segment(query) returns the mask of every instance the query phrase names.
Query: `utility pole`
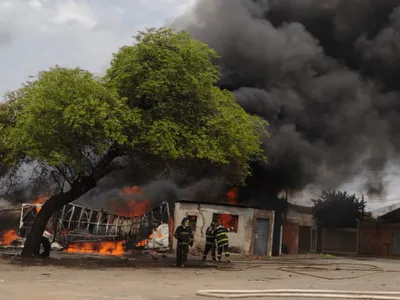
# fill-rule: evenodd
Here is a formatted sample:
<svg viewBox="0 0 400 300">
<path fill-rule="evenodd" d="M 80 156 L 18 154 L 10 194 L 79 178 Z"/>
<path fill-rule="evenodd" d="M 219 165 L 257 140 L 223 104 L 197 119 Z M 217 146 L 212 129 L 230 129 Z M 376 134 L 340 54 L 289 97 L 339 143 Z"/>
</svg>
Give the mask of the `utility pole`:
<svg viewBox="0 0 400 300">
<path fill-rule="evenodd" d="M 362 211 L 361 220 L 365 219 L 364 218 L 365 211 L 365 207 L 364 194 L 362 194 L 362 199 L 361 203 L 362 207 Z"/>
</svg>

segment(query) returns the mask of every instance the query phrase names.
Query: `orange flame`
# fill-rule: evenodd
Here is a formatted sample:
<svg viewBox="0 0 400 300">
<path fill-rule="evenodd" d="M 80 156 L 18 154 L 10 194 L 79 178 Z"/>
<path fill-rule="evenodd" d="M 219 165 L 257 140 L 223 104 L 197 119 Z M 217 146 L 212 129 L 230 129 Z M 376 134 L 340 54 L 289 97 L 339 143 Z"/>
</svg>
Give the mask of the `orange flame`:
<svg viewBox="0 0 400 300">
<path fill-rule="evenodd" d="M 43 196 L 39 197 L 33 202 L 31 203 L 34 204 L 44 204 L 49 198 L 49 196 Z M 41 207 L 36 207 L 36 213 L 39 213 L 41 209 Z"/>
<path fill-rule="evenodd" d="M 107 204 L 111 206 L 112 211 L 121 216 L 128 217 L 136 217 L 140 216 L 144 214 L 149 210 L 149 206 L 150 202 L 148 199 L 140 200 L 135 199 L 131 199 L 128 203 L 110 200 Z M 142 198 L 143 192 L 137 185 L 132 187 L 125 187 L 122 191 L 123 194 L 128 195 L 140 195 Z"/>
<path fill-rule="evenodd" d="M 3 236 L 2 240 L 0 240 L 0 244 L 8 246 L 15 240 L 18 238 L 18 234 L 13 230 L 9 230 L 11 231 L 6 232 Z"/>
<path fill-rule="evenodd" d="M 228 203 L 234 205 L 238 203 L 238 189 L 236 186 L 226 193 L 226 194 L 228 201 Z"/>
<path fill-rule="evenodd" d="M 232 215 L 226 214 L 219 214 L 218 216 L 218 220 L 216 220 L 226 228 L 228 228 L 232 227 L 236 230 L 237 230 L 238 224 L 238 218 L 234 218 Z"/>
<path fill-rule="evenodd" d="M 136 243 L 136 247 L 145 247 L 147 244 L 148 240 L 151 240 L 153 238 L 153 234 L 154 233 L 150 234 L 148 238 L 140 241 Z M 160 233 L 158 233 L 157 237 L 160 238 L 162 238 L 162 234 Z"/>
<path fill-rule="evenodd" d="M 130 187 L 126 187 L 121 191 L 125 194 L 129 195 L 138 193 L 139 194 L 143 194 L 143 193 L 138 186 L 134 186 Z"/>
<path fill-rule="evenodd" d="M 136 243 L 136 247 L 145 247 L 147 244 L 147 240 L 143 240 L 141 241 L 140 241 Z"/>
<path fill-rule="evenodd" d="M 118 256 L 123 255 L 124 251 L 124 247 L 125 241 L 108 241 L 104 242 L 92 242 L 74 243 L 68 245 L 65 251 L 69 253 L 90 253 L 104 255 L 109 255 Z"/>
</svg>

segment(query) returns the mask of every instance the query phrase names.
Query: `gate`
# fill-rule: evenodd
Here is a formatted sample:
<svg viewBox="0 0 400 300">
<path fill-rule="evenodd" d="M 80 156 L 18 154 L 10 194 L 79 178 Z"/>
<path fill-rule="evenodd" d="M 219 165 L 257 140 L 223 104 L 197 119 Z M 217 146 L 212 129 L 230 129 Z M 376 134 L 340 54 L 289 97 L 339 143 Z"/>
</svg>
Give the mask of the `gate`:
<svg viewBox="0 0 400 300">
<path fill-rule="evenodd" d="M 338 228 L 336 229 L 323 229 L 322 240 L 322 253 L 348 254 L 358 254 L 358 230 L 353 228 Z"/>
<path fill-rule="evenodd" d="M 399 255 L 400 257 L 400 231 L 394 231 L 392 234 L 392 255 Z"/>
</svg>

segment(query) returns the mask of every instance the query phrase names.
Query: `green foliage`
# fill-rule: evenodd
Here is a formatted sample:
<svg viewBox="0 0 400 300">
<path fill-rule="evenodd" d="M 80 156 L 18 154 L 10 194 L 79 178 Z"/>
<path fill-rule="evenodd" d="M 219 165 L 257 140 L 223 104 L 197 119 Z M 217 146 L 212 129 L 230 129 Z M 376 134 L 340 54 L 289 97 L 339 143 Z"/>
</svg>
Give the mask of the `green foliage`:
<svg viewBox="0 0 400 300">
<path fill-rule="evenodd" d="M 120 95 L 127 98 L 131 108 L 141 109 L 143 118 L 137 142 L 145 152 L 167 160 L 201 160 L 216 165 L 236 164 L 240 182 L 250 173 L 249 161 L 259 159 L 265 159 L 261 147 L 261 136 L 267 136 L 266 122 L 249 115 L 237 104 L 229 91 L 221 90 L 215 86 L 220 76 L 218 69 L 211 61 L 219 55 L 203 43 L 194 39 L 187 32 L 176 32 L 162 27 L 161 29 L 150 29 L 146 32 L 140 32 L 136 38 L 137 44 L 121 48 L 115 55 L 104 79 L 107 85 L 118 90 Z"/>
<path fill-rule="evenodd" d="M 206 101 L 212 87 L 219 80 L 219 73 L 217 68 L 210 60 L 218 57 L 217 53 L 205 44 L 194 39 L 186 32 L 175 32 L 169 29 L 162 28 L 160 29 L 150 29 L 146 32 L 141 32 L 136 36 L 137 44 L 133 46 L 125 46 L 115 55 L 107 72 L 107 78 L 119 91 L 122 96 L 128 97 L 131 104 L 146 99 L 151 102 L 151 105 L 159 108 L 160 112 L 175 111 L 174 105 L 182 105 L 186 107 L 194 101 Z"/>
<path fill-rule="evenodd" d="M 318 199 L 312 199 L 314 204 L 313 211 L 314 219 L 316 219 L 318 225 L 324 228 L 353 228 L 357 227 L 357 220 L 360 220 L 363 216 L 363 212 L 366 204 L 354 195 L 356 194 L 351 195 L 346 192 L 336 191 L 322 191 L 321 197 L 320 195 Z"/>
<path fill-rule="evenodd" d="M 34 160 L 54 166 L 62 164 L 66 164 L 82 172 L 94 156 L 101 155 L 110 144 L 116 142 L 122 144 L 126 142 L 128 137 L 126 130 L 127 125 L 137 124 L 140 116 L 135 116 L 135 111 L 128 109 L 126 99 L 120 97 L 116 91 L 106 87 L 89 72 L 78 69 L 69 69 L 56 67 L 44 72 L 39 73 L 36 81 L 27 84 L 20 90 L 17 99 L 11 100 L 9 96 L 7 101 L 18 108 L 16 119 L 6 138 L 6 143 L 10 153 L 21 153 Z"/>
<path fill-rule="evenodd" d="M 7 138 L 12 126 L 12 125 L 11 102 L 6 102 L 4 103 L 0 103 L 0 176 L 4 174 L 7 168 L 7 167 L 11 165 L 9 161 L 7 163 L 7 156 L 9 152 L 7 146 Z"/>
<path fill-rule="evenodd" d="M 114 56 L 105 78 L 97 79 L 89 71 L 56 67 L 39 73 L 35 81 L 27 83 L 19 91 L 6 95 L 6 102 L 0 106 L 0 129 L 0 159 L 12 164 L 23 158 L 56 168 L 61 174 L 66 175 L 60 166 L 81 175 L 90 171 L 94 164 L 110 145 L 119 145 L 132 154 L 142 155 L 167 162 L 194 161 L 219 167 L 234 166 L 238 183 L 243 183 L 246 176 L 250 174 L 249 164 L 252 160 L 265 159 L 261 146 L 261 137 L 267 136 L 265 121 L 249 115 L 237 104 L 229 91 L 221 90 L 215 86 L 220 76 L 218 69 L 211 61 L 219 56 L 205 44 L 192 38 L 188 33 L 161 28 L 138 33 L 136 45 L 123 47 Z"/>
</svg>

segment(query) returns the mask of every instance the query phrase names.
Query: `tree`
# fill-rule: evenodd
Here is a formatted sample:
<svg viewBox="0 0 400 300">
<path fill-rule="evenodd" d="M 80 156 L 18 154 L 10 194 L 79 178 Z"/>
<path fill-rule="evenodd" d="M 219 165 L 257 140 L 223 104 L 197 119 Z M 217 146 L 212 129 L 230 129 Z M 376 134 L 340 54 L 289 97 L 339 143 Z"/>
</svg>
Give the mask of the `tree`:
<svg viewBox="0 0 400 300">
<path fill-rule="evenodd" d="M 0 193 L 6 193 L 13 189 L 18 182 L 18 171 L 21 166 L 22 162 L 20 159 L 23 155 L 17 151 L 15 151 L 12 153 L 8 152 L 7 143 L 7 138 L 10 133 L 11 129 L 15 126 L 16 120 L 16 116 L 18 112 L 19 105 L 17 103 L 18 96 L 20 95 L 19 91 L 11 93 L 7 94 L 8 101 L 0 102 L 0 180 Z"/>
<path fill-rule="evenodd" d="M 49 219 L 55 211 L 76 199 L 96 186 L 99 180 L 113 170 L 113 162 L 115 158 L 137 156 L 170 164 L 178 164 L 191 161 L 205 163 L 218 169 L 229 166 L 235 175 L 233 180 L 241 184 L 250 173 L 249 162 L 264 158 L 261 146 L 261 137 L 268 134 L 265 130 L 266 122 L 246 114 L 242 108 L 236 104 L 231 93 L 214 87 L 220 76 L 212 61 L 218 55 L 206 45 L 195 40 L 185 32 L 175 32 L 164 28 L 157 30 L 153 29 L 138 33 L 136 45 L 124 47 L 115 54 L 105 77 L 97 78 L 87 71 L 57 67 L 39 73 L 36 80 L 26 84 L 19 91 L 7 95 L 5 105 L 0 107 L 0 114 L 5 115 L 9 121 L 0 123 L 6 130 L 0 134 L 0 162 L 12 167 L 26 163 L 40 165 L 40 176 L 52 183 L 51 197 L 46 201 L 35 220 L 22 252 L 23 257 L 38 254 L 40 238 Z"/>
<path fill-rule="evenodd" d="M 120 146 L 127 142 L 129 132 L 140 120 L 140 115 L 134 110 L 128 109 L 126 99 L 120 97 L 116 91 L 106 87 L 89 72 L 78 69 L 68 69 L 56 67 L 44 72 L 39 73 L 36 80 L 23 86 L 17 93 L 7 94 L 5 104 L 9 115 L 13 115 L 12 121 L 2 125 L 7 130 L 2 135 L 4 156 L 2 160 L 7 166 L 26 164 L 35 164 L 40 166 L 41 172 L 40 176 L 45 176 L 58 184 L 54 196 L 45 203 L 34 223 L 23 250 L 23 255 L 29 256 L 38 252 L 40 239 L 48 220 L 54 212 L 66 204 L 74 200 L 95 186 L 97 181 L 107 173 L 107 168 L 113 159 L 121 153 Z"/>
<path fill-rule="evenodd" d="M 317 221 L 317 225 L 326 228 L 353 228 L 357 227 L 357 220 L 360 220 L 363 216 L 363 212 L 366 204 L 354 195 L 356 194 L 351 195 L 344 191 L 322 191 L 321 197 L 320 195 L 318 199 L 312 199 L 314 204 L 313 209 L 313 216 Z"/>
<path fill-rule="evenodd" d="M 175 32 L 169 29 L 160 29 L 150 29 L 146 32 L 139 32 L 136 45 L 123 47 L 113 58 L 105 79 L 107 85 L 117 89 L 120 95 L 127 98 L 131 108 L 141 108 L 143 115 L 142 130 L 139 134 L 139 144 L 147 153 L 163 158 L 183 161 L 194 160 L 201 161 L 205 164 L 221 165 L 234 164 L 238 181 L 242 182 L 250 172 L 249 165 L 250 160 L 263 159 L 263 152 L 260 147 L 261 143 L 260 135 L 267 135 L 265 128 L 266 122 L 247 114 L 235 101 L 232 94 L 215 86 L 220 77 L 218 67 L 211 62 L 219 56 L 205 44 L 192 38 L 187 32 Z"/>
</svg>

